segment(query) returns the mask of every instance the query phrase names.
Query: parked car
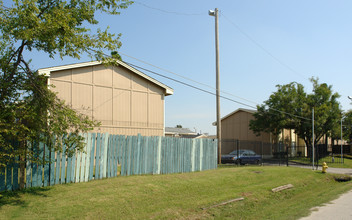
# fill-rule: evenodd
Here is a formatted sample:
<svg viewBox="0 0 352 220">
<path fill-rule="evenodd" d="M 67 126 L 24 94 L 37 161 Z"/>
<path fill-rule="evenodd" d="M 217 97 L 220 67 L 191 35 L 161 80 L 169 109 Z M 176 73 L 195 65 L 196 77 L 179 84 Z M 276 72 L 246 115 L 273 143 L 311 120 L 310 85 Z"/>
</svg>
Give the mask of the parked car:
<svg viewBox="0 0 352 220">
<path fill-rule="evenodd" d="M 262 158 L 261 156 L 256 154 L 254 151 L 250 150 L 239 150 L 237 153 L 237 150 L 234 151 L 226 155 L 222 155 L 221 158 L 221 163 L 231 163 L 242 164 L 240 165 L 251 163 L 255 164 L 259 164 L 262 162 Z"/>
</svg>

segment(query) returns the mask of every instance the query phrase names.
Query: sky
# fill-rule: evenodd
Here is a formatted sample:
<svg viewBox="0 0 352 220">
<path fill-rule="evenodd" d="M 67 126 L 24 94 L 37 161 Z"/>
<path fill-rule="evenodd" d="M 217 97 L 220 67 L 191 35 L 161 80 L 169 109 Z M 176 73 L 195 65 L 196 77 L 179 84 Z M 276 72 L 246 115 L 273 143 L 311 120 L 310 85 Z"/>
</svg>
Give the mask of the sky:
<svg viewBox="0 0 352 220">
<path fill-rule="evenodd" d="M 276 85 L 283 85 L 294 81 L 304 85 L 309 94 L 312 88 L 309 78 L 318 77 L 320 83 L 326 83 L 333 86 L 333 91 L 342 95 L 339 100 L 344 111 L 352 108 L 347 96 L 352 95 L 351 87 L 352 79 L 352 12 L 352 1 L 346 0 L 297 0 L 293 1 L 271 0 L 180 0 L 176 1 L 166 0 L 138 0 L 127 9 L 121 10 L 121 14 L 116 16 L 98 14 L 99 27 L 105 29 L 108 25 L 112 33 L 122 33 L 120 53 L 124 62 L 128 62 L 198 87 L 215 94 L 215 18 L 208 15 L 208 10 L 219 9 L 220 89 L 223 95 L 233 100 L 221 99 L 220 110 L 223 117 L 239 108 L 253 109 L 256 105 L 261 104 L 276 90 Z M 165 126 L 170 127 L 180 125 L 197 132 L 215 134 L 217 129 L 211 124 L 216 121 L 216 100 L 215 96 L 158 76 L 146 71 L 141 71 L 174 89 L 174 94 L 165 98 Z M 31 65 L 35 69 L 91 61 L 87 56 L 83 55 L 80 60 L 56 57 L 52 59 L 40 52 L 26 53 L 27 58 L 33 58 Z"/>
</svg>

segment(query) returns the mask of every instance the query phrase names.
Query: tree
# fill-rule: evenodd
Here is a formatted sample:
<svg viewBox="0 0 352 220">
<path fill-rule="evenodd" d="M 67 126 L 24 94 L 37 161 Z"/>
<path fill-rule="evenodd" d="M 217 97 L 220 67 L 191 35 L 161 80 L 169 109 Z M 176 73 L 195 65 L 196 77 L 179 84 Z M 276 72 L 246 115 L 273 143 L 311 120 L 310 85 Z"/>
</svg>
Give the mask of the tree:
<svg viewBox="0 0 352 220">
<path fill-rule="evenodd" d="M 263 105 L 257 105 L 257 111 L 254 115 L 255 119 L 250 121 L 250 127 L 258 136 L 262 132 L 272 133 L 276 136 L 281 133 L 281 130 L 285 128 L 294 128 L 296 122 L 293 117 L 295 112 L 301 112 L 304 107 L 304 100 L 306 96 L 303 85 L 294 82 L 289 84 L 276 86 L 278 90 L 270 96 L 268 100 L 264 101 Z"/>
<path fill-rule="evenodd" d="M 61 58 L 67 56 L 80 59 L 81 54 L 86 53 L 93 59 L 111 62 L 111 60 L 104 57 L 104 50 L 114 51 L 121 47 L 120 34 L 116 35 L 109 32 L 108 28 L 94 32 L 84 27 L 85 24 L 97 25 L 99 21 L 95 18 L 97 13 L 119 14 L 119 10 L 127 8 L 132 2 L 128 0 L 72 0 L 68 1 L 60 0 L 14 0 L 11 6 L 5 6 L 2 0 L 0 0 L 0 120 L 0 168 L 19 156 L 23 164 L 24 159 L 35 159 L 33 148 L 28 148 L 27 143 L 40 139 L 49 144 L 55 135 L 60 141 L 56 142 L 53 146 L 55 150 L 60 151 L 63 143 L 69 146 L 66 151 L 70 155 L 75 149 L 82 150 L 83 146 L 82 138 L 78 133 L 85 132 L 98 124 L 91 119 L 74 111 L 56 96 L 47 86 L 47 77 L 30 68 L 30 61 L 24 57 L 24 51 L 31 51 L 35 50 L 45 53 L 51 58 L 58 54 Z M 115 52 L 114 57 L 120 57 Z M 65 135 L 66 139 L 60 139 Z"/>
<path fill-rule="evenodd" d="M 274 93 L 261 105 L 257 105 L 257 111 L 254 115 L 255 119 L 250 122 L 250 128 L 258 135 L 262 132 L 271 132 L 276 135 L 279 134 L 282 129 L 293 129 L 296 134 L 305 141 L 307 146 L 312 146 L 312 110 L 314 107 L 314 116 L 315 132 L 314 141 L 317 142 L 325 135 L 331 135 L 331 132 L 336 126 L 341 114 L 340 106 L 337 100 L 340 96 L 336 93 L 333 93 L 332 86 L 328 86 L 326 83 L 319 84 L 318 79 L 312 78 L 311 81 L 313 85 L 313 92 L 310 94 L 305 93 L 303 85 L 294 82 L 286 85 L 277 85 L 278 90 Z"/>
<path fill-rule="evenodd" d="M 345 140 L 349 143 L 351 143 L 352 141 L 352 110 L 347 111 L 349 112 L 344 113 L 343 120 L 343 136 L 344 140 Z"/>
</svg>

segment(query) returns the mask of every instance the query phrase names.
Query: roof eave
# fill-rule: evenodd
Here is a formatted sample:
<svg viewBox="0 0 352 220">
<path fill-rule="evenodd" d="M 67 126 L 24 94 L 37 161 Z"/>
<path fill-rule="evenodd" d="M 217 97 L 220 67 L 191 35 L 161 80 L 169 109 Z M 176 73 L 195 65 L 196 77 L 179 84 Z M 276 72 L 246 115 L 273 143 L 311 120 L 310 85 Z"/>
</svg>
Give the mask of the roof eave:
<svg viewBox="0 0 352 220">
<path fill-rule="evenodd" d="M 37 70 L 39 74 L 44 75 L 50 77 L 51 73 L 51 72 L 69 69 L 98 65 L 102 64 L 102 61 L 90 61 L 92 62 L 87 62 L 72 64 L 60 66 L 45 68 Z M 116 60 L 118 64 L 126 68 L 140 76 L 150 81 L 159 86 L 165 90 L 165 96 L 172 95 L 174 91 L 173 90 L 173 89 L 158 81 L 153 78 L 134 68 L 119 60 Z"/>
</svg>

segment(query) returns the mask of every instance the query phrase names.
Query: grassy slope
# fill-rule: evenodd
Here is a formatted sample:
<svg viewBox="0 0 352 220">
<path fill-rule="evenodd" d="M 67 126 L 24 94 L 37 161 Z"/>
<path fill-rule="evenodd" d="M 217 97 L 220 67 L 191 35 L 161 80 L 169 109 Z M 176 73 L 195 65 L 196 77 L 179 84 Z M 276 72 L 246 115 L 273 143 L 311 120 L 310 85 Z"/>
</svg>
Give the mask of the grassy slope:
<svg viewBox="0 0 352 220">
<path fill-rule="evenodd" d="M 334 181 L 331 175 L 305 169 L 289 167 L 235 167 L 185 174 L 120 177 L 84 183 L 62 185 L 13 193 L 2 193 L 0 200 L 0 218 L 36 219 L 40 218 L 55 219 L 75 218 L 84 219 L 117 219 L 178 218 L 197 219 L 201 218 L 258 219 L 294 219 L 308 214 L 310 208 L 333 199 L 339 194 L 352 188 L 352 183 L 338 183 Z M 219 207 L 205 210 L 200 209 L 237 197 L 244 197 L 246 200 Z M 289 183 L 293 184 L 296 188 L 272 194 L 271 189 Z"/>
</svg>

